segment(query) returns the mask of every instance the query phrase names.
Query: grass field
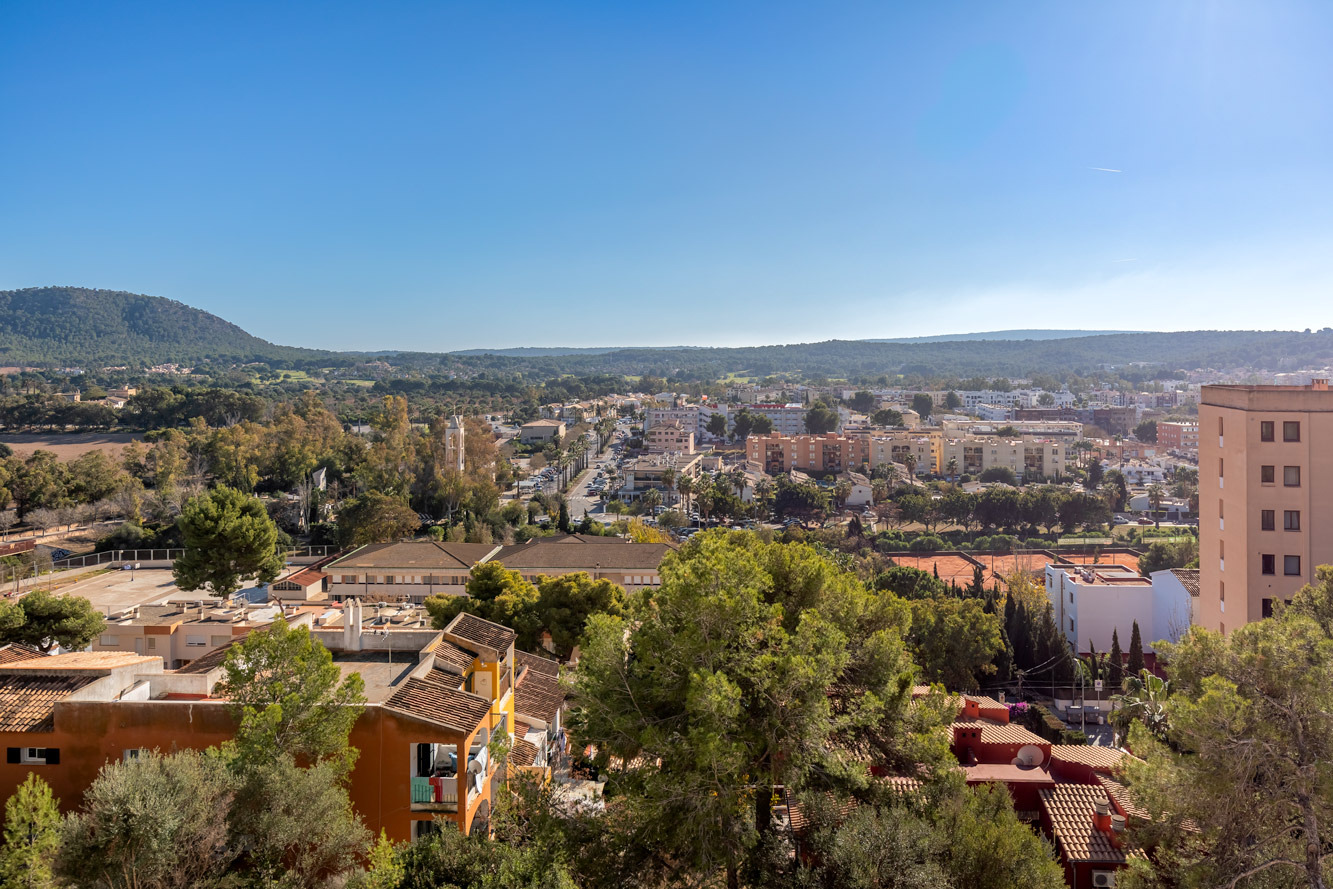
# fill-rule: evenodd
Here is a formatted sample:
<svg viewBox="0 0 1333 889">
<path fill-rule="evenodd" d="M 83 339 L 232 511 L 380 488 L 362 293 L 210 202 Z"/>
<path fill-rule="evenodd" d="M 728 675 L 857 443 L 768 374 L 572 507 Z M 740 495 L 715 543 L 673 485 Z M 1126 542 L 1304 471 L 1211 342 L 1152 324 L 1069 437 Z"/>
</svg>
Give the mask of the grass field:
<svg viewBox="0 0 1333 889">
<path fill-rule="evenodd" d="M 26 457 L 38 449 L 53 452 L 62 461 L 71 460 L 91 451 L 103 451 L 113 459 L 118 458 L 125 445 L 143 438 L 139 435 L 128 433 L 87 433 L 83 434 L 21 434 L 0 436 L 0 442 L 9 446 L 16 455 Z"/>
</svg>

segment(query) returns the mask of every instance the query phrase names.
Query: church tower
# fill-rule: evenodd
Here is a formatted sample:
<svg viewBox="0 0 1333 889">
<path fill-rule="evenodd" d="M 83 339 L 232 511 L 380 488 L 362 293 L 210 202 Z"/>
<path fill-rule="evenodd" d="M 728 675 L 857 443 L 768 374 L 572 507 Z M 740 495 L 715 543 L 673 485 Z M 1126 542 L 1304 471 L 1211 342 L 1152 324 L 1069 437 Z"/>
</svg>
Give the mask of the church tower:
<svg viewBox="0 0 1333 889">
<path fill-rule="evenodd" d="M 461 473 L 464 469 L 464 442 L 465 428 L 461 416 L 455 415 L 450 418 L 445 434 L 446 456 L 446 466 Z"/>
</svg>

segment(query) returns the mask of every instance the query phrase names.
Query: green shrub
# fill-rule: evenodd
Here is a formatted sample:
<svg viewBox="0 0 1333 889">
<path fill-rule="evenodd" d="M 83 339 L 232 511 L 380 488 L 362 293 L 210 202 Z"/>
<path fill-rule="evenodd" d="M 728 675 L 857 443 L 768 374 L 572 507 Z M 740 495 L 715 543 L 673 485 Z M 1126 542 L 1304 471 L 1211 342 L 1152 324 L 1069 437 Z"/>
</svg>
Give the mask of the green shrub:
<svg viewBox="0 0 1333 889">
<path fill-rule="evenodd" d="M 939 537 L 932 535 L 923 535 L 915 539 L 909 544 L 908 549 L 913 552 L 922 552 L 937 551 L 945 549 L 944 541 Z"/>
</svg>

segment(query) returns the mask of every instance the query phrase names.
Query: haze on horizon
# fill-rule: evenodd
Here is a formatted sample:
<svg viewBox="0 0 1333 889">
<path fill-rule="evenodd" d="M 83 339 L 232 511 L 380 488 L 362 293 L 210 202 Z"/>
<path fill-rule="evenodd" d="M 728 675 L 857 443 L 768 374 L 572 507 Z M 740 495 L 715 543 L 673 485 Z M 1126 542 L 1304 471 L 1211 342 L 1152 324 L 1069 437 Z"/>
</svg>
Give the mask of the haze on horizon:
<svg viewBox="0 0 1333 889">
<path fill-rule="evenodd" d="M 167 296 L 215 313 L 272 342 L 335 349 L 444 350 L 507 346 L 740 345 L 915 336 L 1019 328 L 1135 329 L 1318 328 L 1333 323 L 1333 112 L 1324 92 L 1333 75 L 1333 4 L 1278 3 L 968 4 L 446 3 L 324 4 L 0 4 L 0 290 L 60 283 Z"/>
</svg>

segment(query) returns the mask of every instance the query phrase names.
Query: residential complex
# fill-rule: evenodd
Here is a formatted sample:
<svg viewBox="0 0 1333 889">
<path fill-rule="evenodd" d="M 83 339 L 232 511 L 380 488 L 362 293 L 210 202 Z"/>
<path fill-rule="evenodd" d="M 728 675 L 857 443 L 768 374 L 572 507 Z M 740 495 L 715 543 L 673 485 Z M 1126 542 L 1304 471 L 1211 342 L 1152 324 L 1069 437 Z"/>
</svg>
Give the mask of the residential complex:
<svg viewBox="0 0 1333 889">
<path fill-rule="evenodd" d="M 1162 450 L 1192 453 L 1197 453 L 1199 445 L 1199 422 L 1175 421 L 1164 421 L 1157 422 L 1157 444 Z"/>
<path fill-rule="evenodd" d="M 1333 393 L 1322 377 L 1304 386 L 1203 385 L 1201 392 L 1199 415 L 1200 608 L 1195 622 L 1221 632 L 1270 615 L 1273 602 L 1290 599 L 1295 591 L 1312 580 L 1315 566 L 1333 562 L 1333 453 L 1318 446 L 1333 442 Z"/>
<path fill-rule="evenodd" d="M 1066 474 L 1072 462 L 1072 454 L 1067 441 L 1027 437 L 1014 439 L 983 436 L 948 436 L 942 429 L 841 435 L 836 433 L 790 436 L 775 434 L 748 437 L 746 441 L 746 460 L 772 475 L 795 469 L 808 472 L 841 472 L 884 463 L 906 465 L 913 461 L 917 475 L 977 475 L 991 468 L 1009 468 L 1020 480 L 1056 479 Z"/>
<path fill-rule="evenodd" d="M 486 829 L 497 787 L 504 778 L 486 747 L 498 734 L 510 737 L 519 767 L 542 769 L 559 740 L 562 697 L 553 669 L 541 658 L 515 651 L 513 630 L 461 613 L 442 632 L 425 627 L 385 633 L 365 632 L 360 603 L 353 599 L 346 627 L 314 631 L 342 672 L 362 675 L 367 702 L 351 733 L 350 744 L 360 752 L 348 786 L 353 807 L 369 829 L 398 841 L 412 840 L 437 828 L 434 818 L 444 818 L 465 833 Z M 0 650 L 0 740 L 9 752 L 0 772 L 0 793 L 7 797 L 33 771 L 48 783 L 64 809 L 75 809 L 105 762 L 134 758 L 146 751 L 212 747 L 232 738 L 236 726 L 226 701 L 215 695 L 230 644 L 180 670 L 166 670 L 162 656 L 114 652 L 80 652 L 49 657 L 11 646 Z"/>
<path fill-rule="evenodd" d="M 696 431 L 693 424 L 685 425 L 678 419 L 660 421 L 652 425 L 645 433 L 644 439 L 646 451 L 651 454 L 674 453 L 691 454 L 695 452 Z"/>
</svg>

